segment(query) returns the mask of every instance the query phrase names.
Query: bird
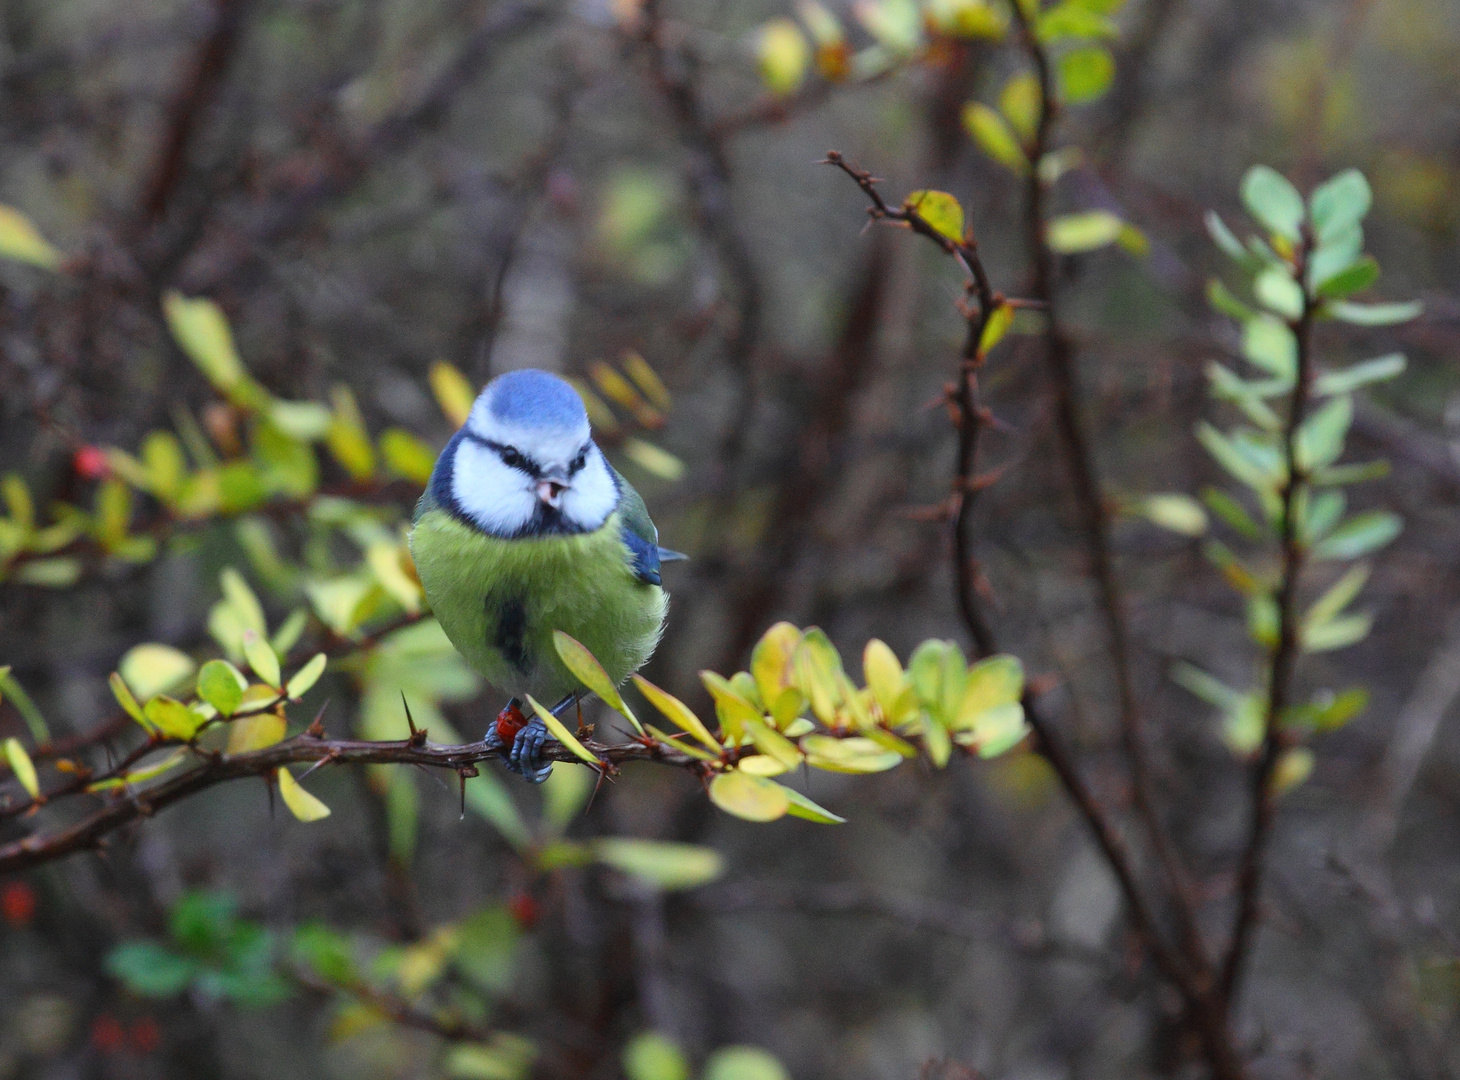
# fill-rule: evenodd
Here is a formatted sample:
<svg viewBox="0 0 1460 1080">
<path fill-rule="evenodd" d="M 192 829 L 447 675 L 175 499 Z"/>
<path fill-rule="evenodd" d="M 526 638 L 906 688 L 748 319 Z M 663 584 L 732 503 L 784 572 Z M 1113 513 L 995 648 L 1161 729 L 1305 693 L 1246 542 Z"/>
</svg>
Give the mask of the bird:
<svg viewBox="0 0 1460 1080">
<path fill-rule="evenodd" d="M 511 696 L 510 710 L 528 694 L 559 715 L 587 692 L 558 656 L 552 634 L 560 630 L 585 645 L 617 686 L 646 662 L 658 646 L 667 617 L 668 596 L 662 585 L 661 563 L 685 557 L 659 546 L 657 530 L 640 495 L 613 467 L 593 439 L 584 401 L 566 379 L 529 367 L 492 378 L 475 399 L 464 424 L 442 449 L 415 512 L 408 543 L 426 598 L 443 631 L 473 669 Z M 550 734 L 535 712 L 513 738 L 506 765 L 535 784 L 544 781 L 552 768 L 541 756 Z"/>
</svg>

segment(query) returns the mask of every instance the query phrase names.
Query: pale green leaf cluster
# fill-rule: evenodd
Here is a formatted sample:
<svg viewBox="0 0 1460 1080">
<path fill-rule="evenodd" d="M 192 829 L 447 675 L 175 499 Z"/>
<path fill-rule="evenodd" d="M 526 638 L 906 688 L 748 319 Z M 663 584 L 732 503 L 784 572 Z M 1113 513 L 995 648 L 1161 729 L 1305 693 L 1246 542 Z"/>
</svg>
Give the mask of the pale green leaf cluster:
<svg viewBox="0 0 1460 1080">
<path fill-rule="evenodd" d="M 1246 601 L 1248 633 L 1268 656 L 1279 647 L 1279 549 L 1286 530 L 1285 508 L 1291 504 L 1291 533 L 1304 565 L 1327 572 L 1323 564 L 1361 559 L 1392 541 L 1401 531 L 1398 516 L 1382 508 L 1350 512 L 1347 487 L 1386 474 L 1385 462 L 1344 462 L 1357 391 L 1403 374 L 1405 358 L 1394 352 L 1340 368 L 1314 361 L 1305 410 L 1288 437 L 1299 372 L 1299 335 L 1311 336 L 1312 323 L 1325 318 L 1378 327 L 1418 315 L 1419 304 L 1357 303 L 1349 298 L 1378 281 L 1378 264 L 1363 252 L 1363 220 L 1372 202 L 1368 183 L 1357 170 L 1344 171 L 1318 187 L 1306 201 L 1286 178 L 1266 166 L 1250 169 L 1241 185 L 1242 203 L 1261 231 L 1243 241 L 1214 213 L 1206 220 L 1213 239 L 1241 276 L 1240 289 L 1215 279 L 1208 290 L 1213 307 L 1239 324 L 1241 365 L 1213 362 L 1207 371 L 1212 397 L 1233 410 L 1239 419 L 1225 428 L 1203 420 L 1195 435 L 1231 485 L 1204 489 L 1200 501 L 1179 492 L 1148 496 L 1139 506 L 1144 516 L 1168 530 L 1205 539 L 1203 552 Z M 1297 646 L 1307 654 L 1342 649 L 1362 641 L 1371 629 L 1372 615 L 1352 609 L 1371 571 L 1362 562 L 1328 578 L 1315 597 L 1303 590 L 1297 626 Z M 1255 753 L 1267 733 L 1267 675 L 1250 690 L 1239 690 L 1195 666 L 1182 664 L 1172 674 L 1182 686 L 1221 711 L 1223 739 L 1238 754 Z M 1304 736 L 1337 728 L 1363 710 L 1368 696 L 1355 686 L 1339 693 L 1321 689 L 1309 702 L 1288 707 L 1276 722 Z M 1279 762 L 1272 782 L 1278 791 L 1301 783 L 1313 766 L 1311 750 L 1291 747 Z"/>
</svg>

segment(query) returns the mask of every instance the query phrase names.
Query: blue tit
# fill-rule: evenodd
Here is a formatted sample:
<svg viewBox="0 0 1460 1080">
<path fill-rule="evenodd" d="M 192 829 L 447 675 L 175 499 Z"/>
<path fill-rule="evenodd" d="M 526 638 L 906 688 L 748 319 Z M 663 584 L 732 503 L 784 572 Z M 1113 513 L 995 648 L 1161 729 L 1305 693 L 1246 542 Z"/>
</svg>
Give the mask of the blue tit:
<svg viewBox="0 0 1460 1080">
<path fill-rule="evenodd" d="M 416 510 L 409 545 L 431 609 L 450 640 L 475 670 L 515 699 L 529 694 L 561 714 L 586 691 L 557 655 L 552 633 L 559 629 L 587 646 L 617 685 L 647 661 L 660 641 L 669 600 L 661 585 L 660 562 L 678 556 L 659 547 L 656 529 L 639 494 L 616 472 L 592 439 L 586 410 L 576 391 L 563 378 L 526 368 L 493 379 L 475 400 L 466 423 L 444 447 Z M 508 766 L 537 783 L 552 769 L 540 756 L 549 732 L 535 714 L 512 742 Z"/>
</svg>

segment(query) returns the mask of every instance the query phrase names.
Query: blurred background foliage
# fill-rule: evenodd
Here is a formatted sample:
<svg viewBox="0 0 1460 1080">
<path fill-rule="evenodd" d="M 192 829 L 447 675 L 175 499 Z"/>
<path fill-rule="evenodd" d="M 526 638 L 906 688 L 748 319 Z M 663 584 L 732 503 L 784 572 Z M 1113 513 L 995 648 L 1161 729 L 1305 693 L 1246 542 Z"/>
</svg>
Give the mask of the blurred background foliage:
<svg viewBox="0 0 1460 1080">
<path fill-rule="evenodd" d="M 0 737 L 32 747 L 122 725 L 112 671 L 142 700 L 183 690 L 218 655 L 277 688 L 320 651 L 334 661 L 299 709 L 341 734 L 403 739 L 402 693 L 435 742 L 477 738 L 502 702 L 467 671 L 423 611 L 400 531 L 434 456 L 488 376 L 531 364 L 577 379 L 611 459 L 645 495 L 666 544 L 693 557 L 668 571 L 670 633 L 645 674 L 707 717 L 716 709 L 697 672 L 737 672 L 776 619 L 822 627 L 848 658 L 877 636 L 898 653 L 961 634 L 943 518 L 955 443 L 941 405 L 964 335 L 957 268 L 931 246 L 863 223 L 864 197 L 820 159 L 831 146 L 883 177 L 890 202 L 917 188 L 953 194 L 999 289 L 1020 296 L 1030 278 L 1022 182 L 1036 105 L 1005 5 L 961 0 L 790 3 L 240 0 L 2 1 L 0 26 L 0 461 L 6 517 L 0 533 Z M 540 793 L 486 769 L 463 789 L 402 766 L 319 770 L 306 784 L 334 813 L 303 826 L 257 781 L 214 788 L 88 854 L 0 883 L 0 1077 L 626 1077 L 637 1080 L 851 1077 L 1179 1075 L 1199 1067 L 1170 997 L 1143 973 L 1114 880 L 1042 758 L 1024 745 L 993 761 L 812 778 L 807 794 L 848 823 L 751 825 L 717 814 L 692 775 L 640 764 L 593 796 L 587 771 L 562 765 Z M 1457 520 L 1460 9 L 1448 0 L 1070 0 L 1046 11 L 1063 102 L 1048 168 L 1064 325 L 1079 352 L 1082 407 L 1104 475 L 1160 793 L 1206 903 L 1229 907 L 1250 779 L 1240 763 L 1262 737 L 1241 697 L 1267 626 L 1193 540 L 1193 497 L 1224 480 L 1193 428 L 1239 415 L 1212 403 L 1209 367 L 1253 354 L 1242 326 L 1207 303 L 1211 277 L 1237 284 L 1202 221 L 1212 208 L 1245 237 L 1239 183 L 1266 161 L 1305 190 L 1354 165 L 1374 191 L 1364 239 L 1385 270 L 1374 297 L 1424 300 L 1420 318 L 1394 327 L 1318 327 L 1314 341 L 1331 369 L 1403 351 L 1404 372 L 1355 396 L 1348 439 L 1352 460 L 1389 459 L 1389 477 L 1353 489 L 1348 509 L 1406 527 L 1370 560 L 1363 644 L 1305 659 L 1302 689 L 1362 687 L 1368 699 L 1313 699 L 1319 750 L 1288 770 L 1240 1030 L 1259 1075 L 1450 1077 L 1460 1068 L 1460 909 Z M 1022 658 L 1096 790 L 1114 805 L 1126 799 L 1113 676 L 1046 390 L 1038 312 L 1020 311 L 980 379 L 995 420 L 981 455 L 1000 478 L 978 494 L 978 553 L 1001 646 Z M 206 721 L 179 702 L 143 715 L 156 726 Z M 30 819 L 2 818 L 0 843 L 25 835 Z"/>
</svg>

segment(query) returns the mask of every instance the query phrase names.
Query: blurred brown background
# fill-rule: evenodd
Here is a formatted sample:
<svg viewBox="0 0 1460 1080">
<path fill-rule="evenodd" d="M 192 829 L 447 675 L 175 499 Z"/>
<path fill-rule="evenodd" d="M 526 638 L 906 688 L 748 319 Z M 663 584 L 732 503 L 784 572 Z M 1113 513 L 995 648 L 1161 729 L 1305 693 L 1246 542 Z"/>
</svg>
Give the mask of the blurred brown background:
<svg viewBox="0 0 1460 1080">
<path fill-rule="evenodd" d="M 609 451 L 646 498 L 666 544 L 693 556 L 664 574 L 674 599 L 670 627 L 649 677 L 700 705 L 699 668 L 733 671 L 772 620 L 824 626 L 850 659 L 875 635 L 905 656 L 924 637 L 959 637 L 944 528 L 912 512 L 946 496 L 954 436 L 936 403 L 961 343 L 960 278 L 929 244 L 865 222 L 863 196 L 819 159 L 832 147 L 884 178 L 890 196 L 929 186 L 960 197 L 999 287 L 1016 294 L 1026 278 L 1016 181 L 976 151 L 957 121 L 963 102 L 990 96 L 1020 61 L 1007 47 L 967 42 L 855 85 L 811 82 L 783 106 L 769 104 L 752 57 L 756 28 L 791 9 L 777 2 L 664 2 L 665 51 L 636 42 L 625 5 L 463 0 L 4 1 L 0 3 L 0 201 L 23 209 L 79 267 L 65 280 L 0 266 L 0 461 L 47 497 L 80 499 L 77 444 L 128 446 L 213 393 L 169 339 L 157 303 L 166 288 L 219 301 L 255 378 L 283 397 L 324 399 L 337 381 L 350 385 L 371 429 L 399 424 L 439 446 L 450 433 L 427 389 L 427 367 L 446 358 L 477 382 L 519 365 L 579 374 L 634 349 L 663 376 L 675 404 L 653 439 L 687 466 L 674 482 Z M 1411 367 L 1360 410 L 1354 456 L 1390 458 L 1394 474 L 1357 496 L 1402 513 L 1406 532 L 1380 555 L 1368 596 L 1376 631 L 1360 647 L 1307 660 L 1310 678 L 1367 684 L 1371 708 L 1319 748 L 1314 778 L 1283 801 L 1252 982 L 1241 1019 L 1261 1076 L 1444 1078 L 1460 1071 L 1460 727 L 1460 588 L 1457 343 L 1460 339 L 1460 6 L 1449 0 L 1132 0 L 1120 14 L 1115 90 L 1063 119 L 1058 136 L 1087 155 L 1056 196 L 1059 206 L 1114 208 L 1150 237 L 1148 258 L 1109 251 L 1080 260 L 1067 287 L 1089 418 L 1112 498 L 1198 487 L 1216 477 L 1189 434 L 1210 404 L 1202 368 L 1235 345 L 1203 294 L 1219 263 L 1200 221 L 1210 207 L 1237 221 L 1236 183 L 1250 164 L 1269 162 L 1305 188 L 1350 164 L 1365 170 L 1376 193 L 1367 242 L 1384 267 L 1383 295 L 1425 300 L 1425 316 L 1397 330 L 1319 334 L 1326 357 L 1349 360 L 1401 348 Z M 623 1039 L 654 1027 L 693 1051 L 746 1041 L 774 1050 L 797 1080 L 908 1078 L 943 1056 L 1007 1080 L 1148 1076 L 1185 1068 L 1168 1001 L 1137 971 L 1111 876 L 1039 758 L 1020 756 L 870 778 L 819 777 L 813 794 L 849 824 L 752 826 L 714 813 L 690 777 L 642 765 L 602 792 L 577 830 L 708 843 L 729 859 L 721 883 L 660 899 L 577 869 L 535 887 L 544 912 L 526 946 L 508 1011 L 551 1010 L 596 1033 L 572 1075 L 614 1077 Z M 151 822 L 102 860 L 87 854 L 30 877 L 38 911 L 0 925 L 0 1077 L 433 1077 L 421 1035 L 388 1029 L 367 1041 L 331 1042 L 319 1001 L 252 1011 L 197 999 L 156 1005 L 126 998 L 99 963 L 116 940 L 157 930 L 163 909 L 189 885 L 230 888 L 252 916 L 285 926 L 310 918 L 404 938 L 522 886 L 510 848 L 477 816 L 459 820 L 455 788 L 421 778 L 421 832 L 408 882 L 390 880 L 373 796 L 344 769 L 317 778 L 335 817 L 309 829 L 275 816 L 257 785 L 220 788 Z M 980 547 L 1002 645 L 1060 683 L 1051 706 L 1096 786 L 1119 798 L 1108 668 L 1032 338 L 1016 339 L 993 360 L 984 387 L 999 422 L 983 460 L 1009 469 L 980 499 Z M 1163 791 L 1189 859 L 1220 900 L 1242 835 L 1244 779 L 1211 714 L 1166 675 L 1183 658 L 1242 682 L 1256 670 L 1238 606 L 1193 545 L 1126 520 L 1115 533 Z M 243 558 L 223 528 L 65 592 L 0 585 L 0 655 L 56 724 L 83 731 L 112 710 L 104 678 L 137 640 L 199 647 L 219 568 Z M 160 1046 L 115 1051 L 96 1038 L 98 1016 L 161 1024 Z M 475 738 L 499 703 L 490 692 L 447 708 L 456 730 Z"/>
</svg>

